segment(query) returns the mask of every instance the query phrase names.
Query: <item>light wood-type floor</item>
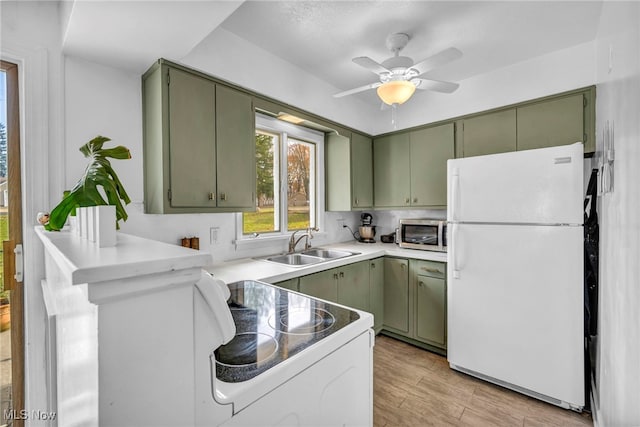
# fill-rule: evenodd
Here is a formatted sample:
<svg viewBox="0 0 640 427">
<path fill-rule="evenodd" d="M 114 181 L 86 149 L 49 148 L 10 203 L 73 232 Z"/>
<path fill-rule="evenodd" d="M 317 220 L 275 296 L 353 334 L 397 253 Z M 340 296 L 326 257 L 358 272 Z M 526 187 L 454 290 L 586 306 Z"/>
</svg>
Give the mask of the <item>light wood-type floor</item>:
<svg viewBox="0 0 640 427">
<path fill-rule="evenodd" d="M 383 335 L 377 335 L 374 349 L 374 426 L 520 426 L 524 427 L 543 426 L 592 426 L 591 417 L 586 413 L 580 414 L 551 405 L 450 369 L 445 358 Z"/>
</svg>

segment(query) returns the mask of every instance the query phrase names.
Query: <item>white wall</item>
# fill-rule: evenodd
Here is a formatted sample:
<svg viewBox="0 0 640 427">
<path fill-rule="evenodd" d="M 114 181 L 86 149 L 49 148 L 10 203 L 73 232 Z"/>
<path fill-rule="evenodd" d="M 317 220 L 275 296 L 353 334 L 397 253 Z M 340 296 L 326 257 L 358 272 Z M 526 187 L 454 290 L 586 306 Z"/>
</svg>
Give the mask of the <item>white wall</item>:
<svg viewBox="0 0 640 427">
<path fill-rule="evenodd" d="M 391 109 L 381 111 L 377 104 L 373 106 L 355 97 L 335 99 L 326 94 L 340 91 L 295 66 L 277 57 L 221 28 L 214 31 L 180 61 L 185 64 L 253 90 L 372 135 L 395 131 L 391 121 Z M 460 88 L 452 95 L 420 90 L 406 103 L 397 108 L 398 129 L 407 128 L 502 106 L 591 85 L 595 82 L 595 46 L 593 41 L 545 55 L 488 73 L 476 76 L 460 82 Z M 256 79 L 256 71 L 261 77 Z"/>
<path fill-rule="evenodd" d="M 63 70 L 57 4 L 53 2 L 22 2 L 2 1 L 0 5 L 0 53 L 3 59 L 18 64 L 20 83 L 19 93 L 21 129 L 23 236 L 24 249 L 25 349 L 27 357 L 25 363 L 26 389 L 25 403 L 28 410 L 47 410 L 45 383 L 44 332 L 44 312 L 40 282 L 44 275 L 42 247 L 33 230 L 37 211 L 49 211 L 49 201 L 53 194 L 60 194 L 64 173 L 63 131 L 61 118 L 63 114 L 62 74 Z"/>
<path fill-rule="evenodd" d="M 330 94 L 342 91 L 310 74 L 298 67 L 272 54 L 221 28 L 217 28 L 187 55 L 179 60 L 184 64 L 286 103 L 342 124 L 367 132 L 372 122 L 372 116 L 378 109 L 378 105 L 373 106 L 353 97 L 334 99 Z"/>
<path fill-rule="evenodd" d="M 592 85 L 595 80 L 595 44 L 590 42 L 554 52 L 506 67 L 461 81 L 460 86 L 454 93 L 446 94 L 428 91 L 417 91 L 411 99 L 397 108 L 398 129 L 402 129 L 473 113 Z M 391 121 L 391 110 L 377 112 L 376 119 L 370 121 L 367 130 L 374 135 L 394 131 Z"/>
<path fill-rule="evenodd" d="M 596 164 L 601 161 L 604 124 L 608 121 L 615 131 L 614 191 L 600 196 L 600 248 L 599 339 L 596 362 L 597 391 L 596 396 L 596 417 L 600 426 L 640 426 L 640 262 L 640 151 L 640 2 L 604 2 L 597 38 L 597 149 Z"/>
</svg>

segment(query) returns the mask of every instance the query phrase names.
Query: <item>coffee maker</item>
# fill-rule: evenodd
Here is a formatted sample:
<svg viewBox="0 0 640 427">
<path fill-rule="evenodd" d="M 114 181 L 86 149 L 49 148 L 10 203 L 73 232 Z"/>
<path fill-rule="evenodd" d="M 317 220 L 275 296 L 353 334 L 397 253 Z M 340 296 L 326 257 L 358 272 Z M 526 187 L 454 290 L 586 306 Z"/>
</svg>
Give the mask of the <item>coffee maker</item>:
<svg viewBox="0 0 640 427">
<path fill-rule="evenodd" d="M 372 225 L 372 215 L 369 213 L 361 213 L 361 225 L 358 230 L 358 241 L 365 243 L 376 243 L 374 238 L 376 225 Z"/>
</svg>

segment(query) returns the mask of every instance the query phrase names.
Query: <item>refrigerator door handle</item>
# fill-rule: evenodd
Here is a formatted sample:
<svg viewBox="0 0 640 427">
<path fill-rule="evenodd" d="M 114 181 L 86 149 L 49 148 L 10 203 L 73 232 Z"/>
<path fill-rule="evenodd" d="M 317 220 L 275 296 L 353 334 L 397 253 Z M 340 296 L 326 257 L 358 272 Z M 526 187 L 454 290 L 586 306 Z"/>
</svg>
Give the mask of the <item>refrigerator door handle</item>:
<svg viewBox="0 0 640 427">
<path fill-rule="evenodd" d="M 451 221 L 457 221 L 457 216 L 460 186 L 459 171 L 458 167 L 452 170 L 452 191 L 451 195 L 452 199 L 451 208 Z"/>
<path fill-rule="evenodd" d="M 453 223 L 452 226 L 452 244 L 450 248 L 451 255 L 452 261 L 452 273 L 454 279 L 459 279 L 460 273 L 459 275 L 459 270 L 457 257 L 458 237 L 458 224 Z"/>
</svg>

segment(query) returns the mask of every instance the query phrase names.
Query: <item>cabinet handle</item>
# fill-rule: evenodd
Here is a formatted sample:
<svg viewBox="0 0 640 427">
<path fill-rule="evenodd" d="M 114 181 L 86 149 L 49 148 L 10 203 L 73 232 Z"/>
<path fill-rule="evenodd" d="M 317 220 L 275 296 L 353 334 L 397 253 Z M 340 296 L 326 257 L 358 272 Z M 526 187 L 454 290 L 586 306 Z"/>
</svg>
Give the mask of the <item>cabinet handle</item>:
<svg viewBox="0 0 640 427">
<path fill-rule="evenodd" d="M 375 269 L 375 263 L 371 263 L 371 268 Z"/>
<path fill-rule="evenodd" d="M 209 201 L 210 200 L 214 200 L 215 198 L 215 194 L 212 192 L 210 192 L 208 196 Z"/>
<path fill-rule="evenodd" d="M 410 202 L 410 198 L 406 198 L 405 200 L 405 204 L 409 204 Z"/>
<path fill-rule="evenodd" d="M 336 273 L 333 274 L 334 279 L 338 279 L 338 274 Z"/>
<path fill-rule="evenodd" d="M 222 201 L 226 201 L 227 199 L 226 193 L 221 193 L 220 196 L 220 200 Z"/>
<path fill-rule="evenodd" d="M 340 272 L 339 275 L 340 278 L 343 278 L 344 277 L 344 273 L 342 272 Z"/>
<path fill-rule="evenodd" d="M 405 268 L 405 264 L 401 264 L 401 268 L 404 269 Z"/>
<path fill-rule="evenodd" d="M 418 202 L 418 198 L 417 197 L 413 199 L 413 203 L 417 203 Z"/>
<path fill-rule="evenodd" d="M 357 197 L 355 200 L 355 205 L 357 206 L 359 204 L 359 200 Z"/>
<path fill-rule="evenodd" d="M 437 269 L 423 267 L 421 268 L 424 272 L 425 271 L 433 273 L 442 274 L 442 271 L 441 271 Z"/>
</svg>

